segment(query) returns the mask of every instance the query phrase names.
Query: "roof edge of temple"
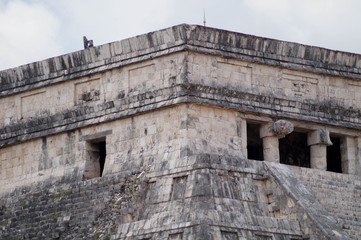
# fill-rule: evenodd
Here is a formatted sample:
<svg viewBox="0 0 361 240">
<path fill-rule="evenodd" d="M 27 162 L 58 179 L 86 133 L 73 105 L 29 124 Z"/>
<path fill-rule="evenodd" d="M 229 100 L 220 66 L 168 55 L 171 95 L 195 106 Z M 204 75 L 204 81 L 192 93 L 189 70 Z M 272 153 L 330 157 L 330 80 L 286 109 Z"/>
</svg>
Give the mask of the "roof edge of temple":
<svg viewBox="0 0 361 240">
<path fill-rule="evenodd" d="M 99 72 L 155 57 L 180 51 L 189 50 L 249 61 L 285 67 L 298 70 L 314 72 L 336 76 L 357 79 L 361 78 L 361 55 L 357 54 L 338 51 L 291 42 L 277 40 L 196 25 L 182 24 L 122 40 L 93 47 L 40 61 L 5 70 L 0 71 L 0 97 L 66 80 Z"/>
</svg>

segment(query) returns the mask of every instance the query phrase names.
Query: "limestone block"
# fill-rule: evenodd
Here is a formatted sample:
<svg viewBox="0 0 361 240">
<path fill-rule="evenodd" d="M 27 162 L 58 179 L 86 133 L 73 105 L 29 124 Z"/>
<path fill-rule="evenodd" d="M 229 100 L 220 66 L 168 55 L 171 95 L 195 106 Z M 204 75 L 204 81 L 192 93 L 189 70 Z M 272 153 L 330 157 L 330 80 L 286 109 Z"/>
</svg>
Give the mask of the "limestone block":
<svg viewBox="0 0 361 240">
<path fill-rule="evenodd" d="M 308 146 L 319 144 L 329 146 L 333 145 L 332 144 L 331 139 L 330 141 L 329 131 L 325 129 L 318 129 L 308 134 L 308 137 L 307 142 Z"/>
</svg>

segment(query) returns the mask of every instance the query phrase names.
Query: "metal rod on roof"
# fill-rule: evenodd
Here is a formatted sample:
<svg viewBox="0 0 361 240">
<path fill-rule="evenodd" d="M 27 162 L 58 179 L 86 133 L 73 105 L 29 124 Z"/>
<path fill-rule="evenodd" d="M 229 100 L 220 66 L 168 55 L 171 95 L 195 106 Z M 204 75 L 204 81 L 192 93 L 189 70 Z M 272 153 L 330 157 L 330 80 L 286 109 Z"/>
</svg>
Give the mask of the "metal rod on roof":
<svg viewBox="0 0 361 240">
<path fill-rule="evenodd" d="M 205 28 L 206 25 L 206 21 L 205 8 L 204 9 L 204 21 L 203 22 Z"/>
</svg>

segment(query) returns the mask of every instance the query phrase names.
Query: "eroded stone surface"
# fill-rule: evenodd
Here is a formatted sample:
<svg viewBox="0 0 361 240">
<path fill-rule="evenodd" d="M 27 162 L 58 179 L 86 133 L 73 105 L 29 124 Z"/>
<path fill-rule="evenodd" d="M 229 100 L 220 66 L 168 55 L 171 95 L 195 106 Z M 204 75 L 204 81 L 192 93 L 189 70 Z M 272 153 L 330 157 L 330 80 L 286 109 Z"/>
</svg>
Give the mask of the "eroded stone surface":
<svg viewBox="0 0 361 240">
<path fill-rule="evenodd" d="M 354 218 L 350 219 L 346 204 L 356 204 L 334 194 L 332 185 L 352 187 L 357 192 L 361 169 L 360 112 L 361 90 L 359 81 L 361 74 L 360 55 L 346 53 L 191 25 L 180 25 L 174 27 L 31 64 L 0 72 L 0 120 L 0 237 L 6 239 L 12 237 L 30 239 L 79 239 L 88 237 L 109 239 L 344 239 L 361 237 L 357 219 L 361 209 L 354 208 Z M 299 132 L 296 138 L 310 150 L 310 164 L 299 164 L 322 170 L 294 168 L 302 174 L 298 180 L 286 166 L 280 165 L 279 138 Z M 338 137 L 340 156 L 332 161 L 339 161 L 343 175 L 333 178 L 328 169 L 327 147 L 331 145 L 331 137 Z M 263 164 L 259 161 L 246 160 L 253 150 L 248 148 L 247 132 L 249 123 L 253 124 L 260 136 L 253 136 L 263 153 L 263 160 L 276 163 Z M 357 202 L 361 197 L 341 189 Z M 333 207 L 335 202 L 346 205 L 339 210 Z M 100 166 L 88 166 L 89 162 L 94 162 Z M 105 155 L 100 164 L 100 151 Z M 314 178 L 307 176 L 318 170 Z M 312 193 L 305 190 L 302 180 Z"/>
<path fill-rule="evenodd" d="M 273 126 L 273 130 L 277 136 L 283 136 L 289 134 L 294 131 L 294 126 L 291 122 L 284 120 L 278 120 L 274 122 Z"/>
</svg>

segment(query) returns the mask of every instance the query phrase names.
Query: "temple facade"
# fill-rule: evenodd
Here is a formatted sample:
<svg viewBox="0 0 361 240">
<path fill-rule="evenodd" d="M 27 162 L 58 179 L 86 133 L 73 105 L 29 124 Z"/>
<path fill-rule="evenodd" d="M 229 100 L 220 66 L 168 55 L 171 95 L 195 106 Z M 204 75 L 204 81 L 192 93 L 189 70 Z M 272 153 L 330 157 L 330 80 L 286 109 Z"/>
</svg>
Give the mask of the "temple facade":
<svg viewBox="0 0 361 240">
<path fill-rule="evenodd" d="M 361 239 L 361 55 L 342 52 L 193 25 L 184 24 L 123 40 L 48 59 L 0 72 L 0 239 L 255 239 L 264 240 Z"/>
</svg>

